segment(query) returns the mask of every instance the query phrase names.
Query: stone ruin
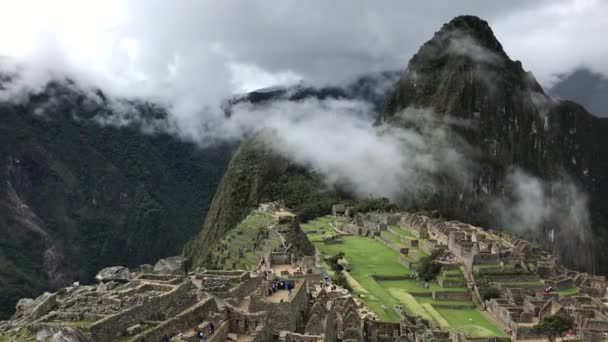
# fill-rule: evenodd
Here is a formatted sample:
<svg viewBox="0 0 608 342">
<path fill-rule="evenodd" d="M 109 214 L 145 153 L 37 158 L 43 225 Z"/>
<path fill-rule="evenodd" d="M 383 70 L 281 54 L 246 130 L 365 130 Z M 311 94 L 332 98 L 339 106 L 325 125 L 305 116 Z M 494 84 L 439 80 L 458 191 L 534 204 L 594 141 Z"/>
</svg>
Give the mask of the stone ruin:
<svg viewBox="0 0 608 342">
<path fill-rule="evenodd" d="M 411 213 L 371 213 L 356 215 L 354 219 L 336 228 L 338 234 L 348 231 L 382 240 L 384 232 L 389 232 L 394 226 L 407 227 L 412 235 L 405 241 L 411 249 L 442 250 L 440 262 L 447 271 L 462 268 L 470 292 L 432 292 L 433 298 L 449 293 L 456 296 L 447 300 L 463 300 L 462 295 L 469 296 L 480 309 L 484 309 L 511 332 L 511 337 L 471 338 L 462 332 L 437 328 L 421 317 L 411 315 L 397 306 L 400 322 L 383 322 L 347 290 L 328 281 L 314 256 L 294 255 L 286 246 L 268 253 L 255 271 L 189 269 L 188 260 L 178 257 L 163 259 L 155 265 L 142 265 L 134 271 L 118 266 L 104 269 L 97 274 L 98 285 L 74 285 L 52 293 L 45 293 L 35 299 L 23 299 L 18 302 L 14 316 L 8 321 L 0 323 L 0 337 L 19 341 L 22 337 L 68 341 L 163 341 L 198 341 L 197 334 L 203 332 L 206 341 L 256 341 L 307 342 L 320 341 L 411 342 L 452 341 L 498 342 L 537 337 L 532 329 L 542 318 L 558 313 L 570 315 L 577 325 L 575 341 L 601 341 L 608 330 L 607 278 L 567 270 L 554 258 L 525 241 L 455 221 L 443 221 Z M 479 296 L 476 280 L 481 278 L 501 287 L 501 297 L 483 301 Z M 465 279 L 445 271 L 439 282 L 443 287 L 462 286 Z M 558 290 L 576 288 L 572 294 L 560 295 L 547 287 Z M 268 210 L 281 210 L 280 203 L 269 205 Z"/>
</svg>

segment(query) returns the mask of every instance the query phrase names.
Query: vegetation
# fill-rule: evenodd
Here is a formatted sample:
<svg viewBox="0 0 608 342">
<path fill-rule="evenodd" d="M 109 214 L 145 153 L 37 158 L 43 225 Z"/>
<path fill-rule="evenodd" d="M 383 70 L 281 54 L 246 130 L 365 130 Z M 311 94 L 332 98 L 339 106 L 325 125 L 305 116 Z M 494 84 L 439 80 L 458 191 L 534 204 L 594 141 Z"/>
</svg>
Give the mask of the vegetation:
<svg viewBox="0 0 608 342">
<path fill-rule="evenodd" d="M 192 259 L 194 266 L 202 265 L 210 263 L 212 259 L 206 246 L 213 245 L 247 216 L 249 212 L 257 207 L 259 203 L 282 199 L 288 207 L 303 221 L 329 214 L 333 204 L 340 202 L 348 196 L 333 189 L 326 189 L 319 175 L 309 172 L 302 167 L 294 164 L 274 153 L 270 145 L 272 141 L 272 133 L 264 131 L 241 144 L 234 156 L 219 186 L 205 221 L 203 228 L 197 237 L 188 243 L 185 249 L 185 254 Z"/>
<path fill-rule="evenodd" d="M 111 111 L 102 105 L 86 106 L 74 91 L 57 87 L 52 104 L 49 91 L 19 106 L 0 104 L 0 168 L 11 172 L 0 172 L 0 236 L 7 237 L 0 240 L 0 319 L 7 318 L 18 298 L 35 296 L 46 290 L 53 290 L 60 282 L 91 281 L 96 271 L 112 264 L 136 265 L 153 262 L 162 257 L 179 254 L 184 244 L 196 233 L 234 148 L 222 145 L 204 149 L 170 136 L 144 134 L 138 127 L 122 127 L 102 126 L 88 119 L 98 113 Z M 19 213 L 7 203 L 7 180 L 18 195 L 40 220 L 42 229 L 51 235 L 45 236 L 20 225 Z M 54 274 L 58 281 L 50 281 L 43 267 L 43 252 L 56 242 L 58 255 L 53 258 L 62 274 Z M 32 114 L 38 108 L 45 108 L 45 115 Z M 150 115 L 163 115 L 151 111 Z"/>
<path fill-rule="evenodd" d="M 333 256 L 329 257 L 325 259 L 327 263 L 331 268 L 332 270 L 336 271 L 340 271 L 344 268 L 337 262 L 344 257 L 344 253 L 343 252 L 339 252 Z"/>
<path fill-rule="evenodd" d="M 485 286 L 480 288 L 480 294 L 483 300 L 489 300 L 495 298 L 499 298 L 501 294 L 501 292 L 498 288 L 489 286 Z"/>
<path fill-rule="evenodd" d="M 500 330 L 482 316 L 470 300 L 434 300 L 431 295 L 432 291 L 451 292 L 467 292 L 467 288 L 444 288 L 434 281 L 429 281 L 427 289 L 423 283 L 407 277 L 411 271 L 398 262 L 399 254 L 378 240 L 359 236 L 350 236 L 342 237 L 342 243 L 334 244 L 325 244 L 322 238 L 333 234 L 330 224 L 332 217 L 321 217 L 303 224 L 303 229 L 319 251 L 330 258 L 325 259 L 327 265 L 331 263 L 330 259 L 335 259 L 337 264 L 338 257 L 346 257 L 352 267 L 352 272 L 341 271 L 335 277 L 339 285 L 343 283 L 373 311 L 383 320 L 398 321 L 399 317 L 394 310 L 395 305 L 399 305 L 412 314 L 421 316 L 439 326 L 448 327 L 465 331 L 476 337 L 489 336 L 506 336 Z M 412 236 L 407 229 L 391 225 L 392 230 L 402 237 Z M 377 280 L 373 275 L 403 276 L 402 280 Z M 460 270 L 446 270 L 444 276 L 457 277 L 462 274 Z M 453 307 L 453 309 L 435 308 L 439 304 Z M 437 255 L 426 258 L 434 262 Z"/>
<path fill-rule="evenodd" d="M 550 342 L 554 342 L 557 337 L 562 337 L 567 331 L 573 327 L 574 323 L 571 317 L 563 313 L 558 313 L 558 314 L 546 317 L 541 320 L 540 323 L 535 326 L 533 330 L 537 333 L 539 333 L 547 337 Z"/>
<path fill-rule="evenodd" d="M 441 270 L 441 265 L 435 260 L 440 256 L 442 252 L 441 250 L 436 250 L 431 255 L 423 257 L 420 259 L 418 268 L 417 269 L 419 277 L 423 280 L 428 282 L 434 280 L 437 276 Z"/>
</svg>

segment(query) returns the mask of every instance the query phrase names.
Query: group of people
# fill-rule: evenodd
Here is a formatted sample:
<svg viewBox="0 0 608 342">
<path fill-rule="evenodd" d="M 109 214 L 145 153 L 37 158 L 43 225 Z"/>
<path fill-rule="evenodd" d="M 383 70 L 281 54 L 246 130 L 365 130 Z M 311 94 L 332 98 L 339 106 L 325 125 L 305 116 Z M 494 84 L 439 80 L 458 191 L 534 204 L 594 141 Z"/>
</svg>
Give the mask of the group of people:
<svg viewBox="0 0 608 342">
<path fill-rule="evenodd" d="M 274 278 L 270 283 L 268 288 L 267 295 L 270 296 L 274 293 L 279 290 L 288 290 L 289 294 L 290 296 L 291 294 L 293 289 L 297 287 L 298 283 L 297 281 L 293 282 L 291 282 L 279 279 L 280 278 Z"/>
</svg>

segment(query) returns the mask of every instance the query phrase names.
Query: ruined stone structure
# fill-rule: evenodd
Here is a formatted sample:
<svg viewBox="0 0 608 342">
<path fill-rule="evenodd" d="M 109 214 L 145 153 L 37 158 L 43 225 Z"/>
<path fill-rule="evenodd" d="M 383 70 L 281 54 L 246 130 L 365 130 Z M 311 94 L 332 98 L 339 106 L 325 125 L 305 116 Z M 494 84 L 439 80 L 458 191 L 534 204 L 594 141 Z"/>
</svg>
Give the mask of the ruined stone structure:
<svg viewBox="0 0 608 342">
<path fill-rule="evenodd" d="M 256 270 L 187 270 L 187 259 L 174 257 L 159 261 L 155 267 L 143 265 L 134 273 L 123 267 L 114 267 L 102 270 L 97 278 L 100 284 L 65 288 L 53 293 L 46 293 L 35 299 L 22 299 L 17 305 L 17 311 L 10 321 L 0 323 L 0 337 L 19 341 L 23 336 L 72 336 L 72 341 L 161 341 L 166 338 L 172 341 L 197 341 L 197 334 L 203 332 L 206 341 L 249 341 L 314 342 L 318 341 L 413 342 L 450 341 L 500 342 L 537 337 L 532 328 L 544 317 L 561 313 L 573 318 L 577 327 L 575 341 L 602 341 L 608 329 L 608 281 L 603 277 L 568 271 L 555 258 L 523 240 L 454 221 L 443 221 L 412 213 L 376 213 L 358 214 L 351 220 L 344 218 L 341 208 L 335 208 L 341 219 L 335 228 L 336 234 L 358 234 L 377 239 L 400 252 L 404 263 L 415 269 L 417 252 L 436 252 L 443 269 L 437 281 L 443 288 L 469 286 L 468 292 L 432 290 L 432 299 L 452 301 L 467 301 L 471 299 L 511 333 L 511 337 L 471 338 L 461 331 L 441 329 L 423 318 L 396 307 L 401 322 L 385 322 L 376 319 L 376 315 L 347 290 L 326 280 L 315 257 L 292 253 L 288 242 L 266 254 Z M 501 297 L 482 301 L 477 282 L 479 278 L 501 289 Z M 280 202 L 261 205 L 260 210 L 273 212 L 286 210 Z M 406 276 L 369 275 L 378 280 L 399 280 Z M 407 229 L 409 235 L 395 240 L 397 229 Z M 555 290 L 571 290 L 569 295 L 558 294 Z"/>
</svg>

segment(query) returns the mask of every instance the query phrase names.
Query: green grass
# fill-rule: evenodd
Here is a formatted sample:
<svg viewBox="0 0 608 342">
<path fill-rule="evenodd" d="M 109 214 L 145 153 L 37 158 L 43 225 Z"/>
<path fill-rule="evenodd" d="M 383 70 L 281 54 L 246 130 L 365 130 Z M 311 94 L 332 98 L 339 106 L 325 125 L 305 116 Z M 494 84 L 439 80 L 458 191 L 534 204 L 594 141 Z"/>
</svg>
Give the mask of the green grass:
<svg viewBox="0 0 608 342">
<path fill-rule="evenodd" d="M 321 242 L 325 238 L 330 236 L 335 235 L 335 231 L 331 228 L 330 224 L 332 220 L 332 216 L 324 216 L 308 222 L 301 225 L 302 230 L 306 233 L 310 241 L 314 243 L 317 242 Z"/>
<path fill-rule="evenodd" d="M 399 302 L 370 276 L 374 274 L 389 275 L 409 275 L 409 270 L 397 262 L 399 254 L 379 241 L 365 237 L 355 236 L 346 236 L 342 238 L 343 243 L 337 244 L 325 244 L 321 240 L 312 238 L 318 237 L 319 233 L 309 233 L 309 237 L 320 252 L 327 256 L 334 255 L 343 251 L 352 267 L 350 274 L 352 278 L 349 283 L 353 288 L 354 295 L 362 295 L 361 299 L 368 307 L 376 313 L 381 320 L 398 321 L 399 318 L 393 306 Z M 304 231 L 319 230 L 325 230 L 329 225 L 328 218 L 321 218 L 309 222 L 303 225 Z"/>
<path fill-rule="evenodd" d="M 461 309 L 456 310 L 454 309 L 450 309 L 436 308 L 437 312 L 449 323 L 450 327 L 460 330 L 466 331 L 471 337 L 480 337 L 497 336 L 502 337 L 507 336 L 504 332 L 497 327 L 491 322 L 486 319 L 478 310 L 474 309 L 465 310 Z"/>
<path fill-rule="evenodd" d="M 394 309 L 394 305 L 401 305 L 410 314 L 419 315 L 441 327 L 448 327 L 468 332 L 472 337 L 495 336 L 505 336 L 502 332 L 483 316 L 474 306 L 470 300 L 459 301 L 455 300 L 451 301 L 435 300 L 430 296 L 432 291 L 453 292 L 466 292 L 467 288 L 443 288 L 435 282 L 429 283 L 429 289 L 417 284 L 414 279 L 377 281 L 373 279 L 371 275 L 407 275 L 411 272 L 397 261 L 400 254 L 385 245 L 380 240 L 357 236 L 344 236 L 341 244 L 324 244 L 321 237 L 335 234 L 329 225 L 331 217 L 322 217 L 302 225 L 303 229 L 319 251 L 326 256 L 334 255 L 342 251 L 352 267 L 352 272 L 346 274 L 347 281 L 355 296 L 359 296 L 369 309 L 375 312 L 380 320 L 397 322 L 399 318 Z M 390 226 L 397 234 L 390 232 L 384 232 L 392 242 L 400 242 L 401 236 L 412 237 L 403 227 Z M 463 275 L 460 269 L 444 271 L 445 276 L 458 277 Z M 450 309 L 436 308 L 435 304 L 462 306 L 469 306 L 469 308 Z M 412 248 L 415 260 L 425 254 L 420 248 Z M 424 296 L 414 295 L 422 292 Z"/>
<path fill-rule="evenodd" d="M 558 293 L 561 295 L 568 295 L 573 294 L 578 292 L 578 288 L 574 287 L 570 287 L 572 288 L 569 288 L 558 290 Z"/>
<path fill-rule="evenodd" d="M 429 282 L 429 289 L 424 288 L 423 283 L 419 286 L 416 281 L 412 279 L 407 280 L 384 280 L 379 282 L 383 287 L 388 288 L 399 288 L 404 289 L 409 292 L 420 293 L 430 293 L 435 290 L 435 291 L 450 292 L 465 292 L 468 290 L 465 288 L 443 288 L 438 284 L 434 282 Z"/>
<path fill-rule="evenodd" d="M 398 234 L 404 237 L 410 237 L 415 239 L 415 238 L 410 231 L 399 226 L 395 225 L 390 225 L 389 227 Z"/>
<path fill-rule="evenodd" d="M 272 217 L 269 213 L 253 210 L 249 215 L 223 238 L 217 245 L 212 255 L 221 259 L 230 255 L 226 261 L 217 265 L 219 268 L 228 269 L 236 268 L 243 269 L 249 269 L 257 265 L 259 259 L 269 251 L 279 246 L 282 240 L 277 232 L 267 229 L 272 223 Z M 243 253 L 243 257 L 239 257 L 239 250 Z M 264 234 L 269 234 L 266 238 Z"/>
</svg>

